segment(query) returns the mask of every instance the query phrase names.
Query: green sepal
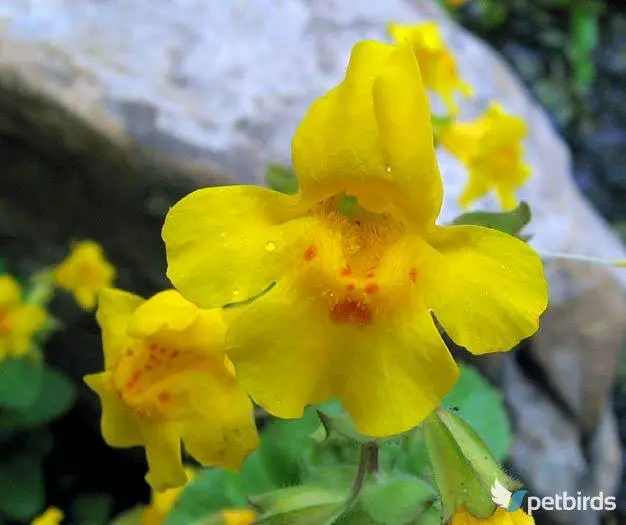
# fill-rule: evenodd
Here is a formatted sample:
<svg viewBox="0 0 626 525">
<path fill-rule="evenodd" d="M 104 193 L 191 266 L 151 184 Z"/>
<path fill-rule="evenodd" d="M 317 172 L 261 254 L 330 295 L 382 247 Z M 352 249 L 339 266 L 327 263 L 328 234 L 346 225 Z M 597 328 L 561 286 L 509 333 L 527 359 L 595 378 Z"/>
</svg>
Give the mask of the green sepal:
<svg viewBox="0 0 626 525">
<path fill-rule="evenodd" d="M 475 225 L 497 230 L 511 235 L 518 236 L 524 227 L 528 225 L 532 217 L 530 208 L 527 203 L 522 202 L 514 210 L 503 212 L 496 212 L 476 211 L 463 214 L 459 216 L 452 221 L 452 225 Z"/>
<path fill-rule="evenodd" d="M 403 525 L 421 523 L 420 518 L 431 506 L 437 498 L 436 492 L 432 486 L 420 478 L 406 474 L 397 473 L 392 475 L 379 474 L 373 482 L 366 484 L 359 497 L 361 507 L 378 523 L 385 525 Z"/>
<path fill-rule="evenodd" d="M 348 495 L 346 491 L 329 490 L 325 488 L 306 485 L 281 489 L 264 494 L 250 497 L 248 502 L 260 513 L 256 523 L 260 525 L 283 525 L 287 523 L 294 525 L 331 525 L 344 511 L 347 503 Z"/>
<path fill-rule="evenodd" d="M 297 193 L 299 186 L 298 180 L 295 174 L 291 169 L 275 164 L 270 164 L 267 168 L 265 178 L 266 176 L 266 183 L 269 188 L 286 194 L 293 194 Z"/>
<path fill-rule="evenodd" d="M 491 489 L 496 479 L 512 492 L 521 486 L 506 474 L 502 470 L 486 445 L 468 423 L 455 413 L 442 408 L 431 415 L 424 423 L 426 444 L 435 481 L 441 497 L 443 523 L 447 522 L 461 507 L 465 506 L 469 513 L 478 518 L 486 518 L 492 515 L 495 509 L 495 505 L 491 498 Z"/>
<path fill-rule="evenodd" d="M 435 147 L 439 144 L 439 138 L 442 132 L 450 125 L 454 123 L 456 119 L 453 115 L 439 115 L 431 114 L 431 123 L 433 134 L 434 139 Z"/>
</svg>

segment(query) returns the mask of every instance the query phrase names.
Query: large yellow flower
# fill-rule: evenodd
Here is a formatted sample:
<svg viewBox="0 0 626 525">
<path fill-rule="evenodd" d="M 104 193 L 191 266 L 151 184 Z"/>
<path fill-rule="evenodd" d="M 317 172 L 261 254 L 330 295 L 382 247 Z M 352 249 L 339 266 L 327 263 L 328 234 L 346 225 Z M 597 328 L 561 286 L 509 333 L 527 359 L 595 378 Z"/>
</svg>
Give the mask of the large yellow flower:
<svg viewBox="0 0 626 525">
<path fill-rule="evenodd" d="M 473 226 L 440 227 L 434 224 L 442 203 L 442 184 L 435 157 L 428 104 L 416 59 L 410 47 L 366 41 L 355 46 L 344 81 L 312 105 L 294 136 L 292 152 L 301 190 L 294 197 L 252 185 L 199 189 L 176 204 L 168 214 L 163 231 L 169 263 L 168 274 L 175 286 L 190 300 L 206 308 L 254 297 L 276 281 L 276 285 L 241 311 L 228 330 L 226 346 L 243 386 L 262 407 L 282 418 L 300 418 L 305 405 L 338 397 L 363 433 L 373 436 L 391 435 L 412 428 L 428 416 L 454 384 L 459 372 L 433 321 L 431 311 L 455 341 L 477 354 L 506 350 L 536 331 L 547 300 L 546 284 L 540 259 L 526 243 L 500 232 Z"/>
<path fill-rule="evenodd" d="M 68 256 L 56 269 L 54 274 L 56 283 L 61 287 L 71 292 L 80 306 L 86 310 L 91 310 L 96 306 L 97 296 L 100 291 L 111 286 L 115 278 L 115 269 L 106 259 L 101 246 L 93 241 L 83 241 L 76 244 Z"/>
<path fill-rule="evenodd" d="M 534 519 L 521 510 L 513 512 L 508 512 L 502 508 L 498 508 L 494 514 L 488 518 L 476 518 L 469 514 L 465 508 L 460 508 L 455 514 L 450 521 L 450 525 L 534 525 Z"/>
<path fill-rule="evenodd" d="M 32 521 L 31 525 L 60 525 L 60 524 L 64 518 L 64 513 L 59 509 L 55 507 L 49 507 L 44 513 L 37 517 Z"/>
<path fill-rule="evenodd" d="M 27 353 L 33 337 L 44 325 L 47 319 L 46 311 L 37 305 L 25 303 L 22 299 L 22 291 L 16 280 L 11 275 L 0 275 L 0 361 L 8 357 L 18 357 Z"/>
<path fill-rule="evenodd" d="M 184 485 L 186 477 L 181 461 L 181 438 L 189 454 L 205 466 L 214 465 L 236 469 L 258 443 L 250 400 L 237 383 L 232 366 L 223 353 L 225 325 L 221 310 L 200 310 L 173 290 L 159 293 L 146 301 L 135 295 L 118 290 L 107 290 L 101 295 L 97 318 L 103 333 L 105 368 L 103 373 L 86 376 L 85 381 L 102 398 L 102 434 L 109 445 L 118 447 L 145 446 L 149 467 L 148 482 L 157 491 Z"/>
<path fill-rule="evenodd" d="M 455 115 L 459 109 L 454 96 L 458 92 L 469 97 L 472 93 L 472 88 L 460 78 L 455 58 L 444 42 L 440 29 L 436 22 L 430 21 L 409 25 L 389 23 L 389 33 L 395 42 L 401 43 L 406 42 L 411 46 L 415 54 L 420 68 L 424 86 L 438 94 L 442 98 L 447 110 Z"/>
<path fill-rule="evenodd" d="M 467 208 L 477 199 L 485 195 L 491 190 L 495 190 L 502 208 L 506 210 L 513 209 L 517 205 L 516 190 L 530 177 L 530 169 L 523 159 L 522 141 L 527 133 L 527 126 L 521 118 L 507 114 L 499 103 L 492 103 L 482 116 L 473 122 L 467 123 L 453 123 L 443 129 L 439 142 L 463 163 L 468 169 L 469 178 L 468 183 L 460 199 L 460 204 Z"/>
</svg>

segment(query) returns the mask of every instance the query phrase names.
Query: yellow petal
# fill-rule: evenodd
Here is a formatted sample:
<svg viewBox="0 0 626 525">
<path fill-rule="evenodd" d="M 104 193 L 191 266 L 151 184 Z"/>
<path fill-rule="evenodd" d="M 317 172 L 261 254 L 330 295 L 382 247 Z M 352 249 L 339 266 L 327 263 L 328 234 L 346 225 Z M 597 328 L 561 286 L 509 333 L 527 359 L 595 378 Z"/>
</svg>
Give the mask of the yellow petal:
<svg viewBox="0 0 626 525">
<path fill-rule="evenodd" d="M 521 509 L 514 512 L 509 512 L 502 508 L 497 508 L 495 512 L 491 517 L 485 518 L 479 518 L 473 517 L 464 507 L 457 510 L 457 511 L 451 519 L 450 525 L 535 525 L 535 520 Z"/>
<path fill-rule="evenodd" d="M 248 395 L 241 389 L 234 376 L 224 368 L 222 373 L 214 373 L 210 381 L 206 381 L 206 376 L 194 378 L 188 376 L 186 383 L 198 409 L 199 416 L 186 423 L 182 431 L 183 442 L 190 455 L 204 466 L 217 466 L 238 471 L 247 456 L 257 448 L 259 442 L 253 414 L 253 407 Z"/>
<path fill-rule="evenodd" d="M 36 518 L 32 521 L 31 525 L 59 525 L 65 517 L 63 512 L 59 509 L 55 507 L 49 507 L 45 512 Z"/>
<path fill-rule="evenodd" d="M 418 282 L 425 300 L 452 339 L 475 354 L 508 350 L 537 331 L 540 317 L 547 305 L 547 286 L 540 258 L 525 242 L 498 231 L 476 226 L 437 227 L 428 240 L 440 255 L 434 255 L 425 261 Z"/>
<path fill-rule="evenodd" d="M 281 275 L 285 257 L 285 228 L 289 229 L 291 225 L 282 223 L 294 216 L 293 198 L 264 188 L 249 186 L 231 186 L 203 189 L 192 193 L 176 204 L 167 215 L 162 234 L 166 247 L 168 266 L 167 274 L 174 285 L 187 299 L 204 308 L 220 307 L 228 303 L 242 301 L 263 291 L 270 283 Z"/>
<path fill-rule="evenodd" d="M 199 309 L 192 303 L 186 300 L 176 290 L 167 290 L 156 294 L 139 306 L 133 313 L 128 325 L 128 335 L 136 338 L 147 337 L 153 335 L 160 330 L 167 330 L 179 332 L 188 328 L 195 322 L 199 314 Z"/>
<path fill-rule="evenodd" d="M 17 281 L 11 276 L 7 274 L 3 275 L 0 275 L 0 308 L 9 308 L 18 305 L 21 300 L 21 289 Z"/>
<path fill-rule="evenodd" d="M 187 480 L 186 474 L 182 464 L 180 438 L 180 430 L 174 422 L 169 424 L 154 425 L 151 429 L 145 432 L 146 438 L 145 447 L 149 469 L 146 480 L 153 489 L 158 492 L 169 489 L 179 487 L 185 484 Z"/>
<path fill-rule="evenodd" d="M 109 445 L 115 447 L 126 447 L 143 445 L 145 441 L 140 419 L 118 398 L 113 389 L 109 372 L 84 376 L 84 381 L 91 389 L 99 395 L 102 407 L 101 429 L 104 440 Z"/>
<path fill-rule="evenodd" d="M 399 46 L 367 41 L 358 44 L 354 47 L 344 81 L 312 105 L 297 130 L 292 143 L 293 164 L 300 183 L 300 197 L 307 203 L 318 202 L 334 194 L 344 192 L 357 197 L 362 205 L 374 212 L 385 211 L 421 224 L 433 221 L 441 206 L 442 187 L 436 164 L 428 103 L 416 60 L 410 47 L 406 45 Z"/>
<path fill-rule="evenodd" d="M 235 364 L 239 380 L 255 401 L 280 418 L 300 418 L 306 405 L 338 397 L 355 421 L 360 431 L 367 435 L 384 436 L 400 433 L 417 425 L 430 414 L 456 381 L 457 369 L 426 308 L 390 311 L 367 326 L 337 324 L 331 321 L 327 302 L 305 295 L 299 295 L 294 286 L 278 285 L 268 294 L 251 305 L 233 322 L 227 334 L 229 355 Z"/>
<path fill-rule="evenodd" d="M 225 522 L 225 525 L 253 525 L 257 517 L 256 512 L 250 509 L 244 509 L 230 510 L 231 509 L 222 511 L 222 516 Z"/>
<path fill-rule="evenodd" d="M 133 313 L 144 301 L 141 297 L 118 289 L 105 289 L 100 295 L 98 308 L 96 318 L 102 330 L 102 334 L 105 365 L 105 369 L 110 369 L 117 361 L 127 342 L 127 330 L 128 324 Z"/>
</svg>

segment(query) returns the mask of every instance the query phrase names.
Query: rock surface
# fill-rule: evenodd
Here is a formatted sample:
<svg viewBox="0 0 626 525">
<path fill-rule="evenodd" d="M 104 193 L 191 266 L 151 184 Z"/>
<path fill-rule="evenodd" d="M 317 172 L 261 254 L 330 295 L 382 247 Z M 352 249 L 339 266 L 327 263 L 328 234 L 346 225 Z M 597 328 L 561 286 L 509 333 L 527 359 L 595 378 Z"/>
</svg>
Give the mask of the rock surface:
<svg viewBox="0 0 626 525">
<path fill-rule="evenodd" d="M 461 118 L 472 118 L 496 98 L 511 112 L 523 116 L 528 122 L 527 158 L 533 169 L 533 178 L 519 195 L 533 207 L 533 245 L 546 252 L 575 252 L 605 258 L 626 257 L 624 247 L 573 184 L 569 152 L 551 126 L 550 121 L 495 52 L 445 18 L 433 1 L 424 0 L 353 1 L 325 0 L 233 0 L 229 2 L 207 2 L 203 0 L 170 0 L 158 8 L 150 0 L 49 0 L 4 0 L 0 6 L 0 67 L 17 70 L 23 78 L 113 136 L 186 162 L 226 172 L 241 182 L 261 183 L 267 162 L 289 163 L 290 137 L 311 101 L 342 78 L 351 46 L 361 38 L 385 39 L 386 22 L 440 19 L 445 36 L 457 56 L 463 77 L 475 88 L 476 96 L 461 103 Z M 584 490 L 601 479 L 606 492 L 614 492 L 621 465 L 608 398 L 621 349 L 626 321 L 626 275 L 601 267 L 553 261 L 546 264 L 551 290 L 551 307 L 531 348 L 531 358 L 541 372 L 542 402 L 551 408 L 537 412 L 541 424 L 522 410 L 518 422 L 522 428 L 515 449 L 514 466 L 536 494 Z M 458 214 L 456 202 L 465 181 L 464 169 L 442 151 L 439 164 L 447 186 L 442 221 Z M 545 425 L 544 463 L 537 463 L 536 439 L 528 426 Z M 566 469 L 548 467 L 553 450 L 576 470 L 575 477 Z M 567 419 L 570 447 L 560 448 L 556 426 Z M 516 400 L 511 381 L 501 381 L 509 399 Z M 599 433 L 607 446 L 584 449 L 581 443 L 597 443 Z M 481 203 L 482 208 L 496 208 L 490 197 Z M 564 516 L 560 523 L 575 523 Z"/>
</svg>

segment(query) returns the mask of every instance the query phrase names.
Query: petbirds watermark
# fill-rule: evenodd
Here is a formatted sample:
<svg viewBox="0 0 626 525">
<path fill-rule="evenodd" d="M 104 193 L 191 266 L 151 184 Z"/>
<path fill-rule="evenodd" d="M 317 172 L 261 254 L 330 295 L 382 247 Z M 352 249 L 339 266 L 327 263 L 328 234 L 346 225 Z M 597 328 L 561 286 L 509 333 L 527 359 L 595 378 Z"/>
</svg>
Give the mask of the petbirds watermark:
<svg viewBox="0 0 626 525">
<path fill-rule="evenodd" d="M 584 511 L 588 510 L 603 511 L 613 511 L 616 507 L 616 498 L 613 496 L 605 496 L 603 492 L 593 496 L 584 495 L 579 490 L 575 496 L 565 492 L 551 496 L 540 497 L 536 496 L 528 496 L 526 499 L 526 511 L 528 515 L 532 515 L 534 511 L 541 509 L 548 511 L 571 511 L 575 510 Z M 522 508 L 524 502 L 524 498 L 528 492 L 527 490 L 510 491 L 500 483 L 496 478 L 491 488 L 492 499 L 494 503 L 510 512 L 514 512 Z"/>
</svg>

